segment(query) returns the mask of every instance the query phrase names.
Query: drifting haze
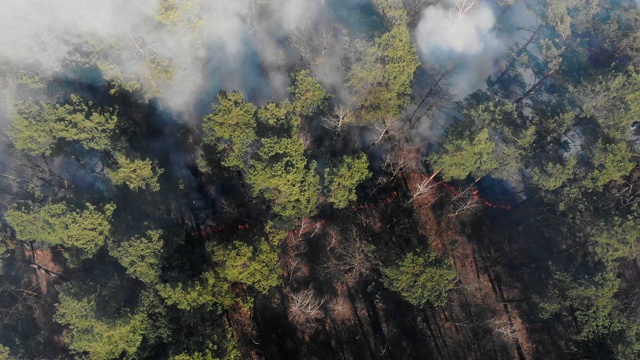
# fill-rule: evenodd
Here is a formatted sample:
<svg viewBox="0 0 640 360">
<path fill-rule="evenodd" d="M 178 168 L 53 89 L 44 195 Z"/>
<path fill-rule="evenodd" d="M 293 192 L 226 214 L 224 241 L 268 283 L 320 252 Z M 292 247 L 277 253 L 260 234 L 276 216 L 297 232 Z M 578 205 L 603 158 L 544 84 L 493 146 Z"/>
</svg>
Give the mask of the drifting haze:
<svg viewBox="0 0 640 360">
<path fill-rule="evenodd" d="M 457 1 L 451 0 L 443 3 L 430 6 L 423 11 L 416 33 L 417 44 L 421 52 L 421 57 L 437 64 L 442 67 L 454 66 L 457 72 L 452 80 L 453 90 L 457 98 L 461 98 L 473 91 L 484 86 L 484 81 L 491 73 L 495 66 L 495 60 L 500 57 L 504 49 L 502 44 L 494 28 L 496 20 L 493 10 L 488 4 L 471 0 L 465 1 Z M 461 7 L 468 3 L 468 8 Z"/>
<path fill-rule="evenodd" d="M 294 33 L 313 28 L 326 14 L 324 2 L 313 0 L 272 0 L 266 10 L 259 7 L 255 0 L 215 1 L 173 1 L 180 10 L 163 22 L 157 18 L 160 0 L 70 0 L 53 2 L 46 0 L 8 0 L 3 2 L 0 14 L 0 61 L 28 65 L 45 76 L 57 75 L 62 71 L 63 63 L 69 59 L 75 47 L 88 41 L 101 46 L 109 46 L 110 61 L 114 62 L 123 76 L 129 78 L 144 76 L 143 59 L 152 54 L 162 60 L 168 60 L 173 66 L 172 80 L 154 83 L 162 95 L 160 101 L 171 110 L 191 112 L 203 96 L 211 96 L 221 89 L 238 89 L 257 102 L 284 95 L 289 81 L 284 65 L 290 55 L 282 46 Z M 315 32 L 308 31 L 310 38 Z"/>
</svg>

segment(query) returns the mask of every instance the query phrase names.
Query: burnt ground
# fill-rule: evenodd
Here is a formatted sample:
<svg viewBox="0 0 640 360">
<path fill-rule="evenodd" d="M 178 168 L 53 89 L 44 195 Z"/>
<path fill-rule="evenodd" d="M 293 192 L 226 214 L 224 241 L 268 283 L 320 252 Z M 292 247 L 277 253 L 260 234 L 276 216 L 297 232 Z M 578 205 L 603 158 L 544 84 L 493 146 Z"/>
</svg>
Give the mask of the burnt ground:
<svg viewBox="0 0 640 360">
<path fill-rule="evenodd" d="M 285 359 L 293 358 L 326 359 L 534 359 L 529 327 L 522 314 L 520 286 L 502 274 L 501 265 L 494 262 L 492 246 L 483 239 L 488 230 L 483 222 L 473 220 L 487 205 L 471 206 L 468 211 L 458 211 L 459 196 L 450 192 L 446 186 L 435 185 L 431 190 L 412 200 L 407 194 L 425 178 L 419 173 L 408 173 L 401 176 L 351 208 L 325 218 L 305 219 L 299 228 L 289 234 L 283 247 L 282 262 L 285 287 L 256 300 L 252 311 L 238 307 L 230 309 L 229 314 L 234 333 L 241 334 L 241 347 L 246 358 Z M 447 306 L 418 309 L 381 286 L 378 266 L 413 248 L 429 249 L 451 260 L 458 276 Z M 303 294 L 306 300 L 303 311 L 296 306 Z"/>
</svg>

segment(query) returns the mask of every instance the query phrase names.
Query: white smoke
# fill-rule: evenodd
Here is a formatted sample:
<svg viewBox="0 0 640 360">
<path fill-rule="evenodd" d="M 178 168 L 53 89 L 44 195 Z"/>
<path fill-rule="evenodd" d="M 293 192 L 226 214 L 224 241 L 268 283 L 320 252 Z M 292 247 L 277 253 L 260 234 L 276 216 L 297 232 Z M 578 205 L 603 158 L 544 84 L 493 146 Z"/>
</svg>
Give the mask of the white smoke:
<svg viewBox="0 0 640 360">
<path fill-rule="evenodd" d="M 442 4 L 431 5 L 423 11 L 420 22 L 416 30 L 416 40 L 421 53 L 422 59 L 443 67 L 455 66 L 457 74 L 451 81 L 456 98 L 461 98 L 484 85 L 484 81 L 491 73 L 495 66 L 495 61 L 503 52 L 503 46 L 495 30 L 496 19 L 493 11 L 489 5 L 484 2 L 476 0 L 450 0 Z"/>
<path fill-rule="evenodd" d="M 492 9 L 484 3 L 478 3 L 465 13 L 453 6 L 445 6 L 438 4 L 425 9 L 417 30 L 417 39 L 422 51 L 432 54 L 438 62 L 448 58 L 464 55 L 476 55 L 487 49 L 495 47 L 498 41 L 494 32 L 495 19 Z"/>
<path fill-rule="evenodd" d="M 176 111 L 190 111 L 198 102 L 209 101 L 219 89 L 239 89 L 249 96 L 264 101 L 270 97 L 284 94 L 289 81 L 287 72 L 284 68 L 286 57 L 283 53 L 284 39 L 295 29 L 305 26 L 312 26 L 326 11 L 323 0 L 272 0 L 269 5 L 261 5 L 257 0 L 171 0 L 188 16 L 192 16 L 197 26 L 163 26 L 156 17 L 161 0 L 68 0 L 60 1 L 38 0 L 2 0 L 0 15 L 0 62 L 30 66 L 46 76 L 58 73 L 62 70 L 64 60 L 80 39 L 95 39 L 97 43 L 118 44 L 117 53 L 110 55 L 125 75 L 145 75 L 139 60 L 143 51 L 147 51 L 171 62 L 174 68 L 174 75 L 171 81 L 163 81 L 156 84 L 162 94 L 160 101 L 170 109 Z"/>
</svg>

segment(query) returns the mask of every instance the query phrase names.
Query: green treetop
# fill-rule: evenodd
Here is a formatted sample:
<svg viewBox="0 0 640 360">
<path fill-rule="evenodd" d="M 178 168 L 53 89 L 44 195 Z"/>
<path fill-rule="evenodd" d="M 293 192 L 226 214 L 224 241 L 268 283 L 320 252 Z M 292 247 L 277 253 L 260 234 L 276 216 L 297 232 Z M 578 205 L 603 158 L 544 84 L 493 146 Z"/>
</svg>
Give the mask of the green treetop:
<svg viewBox="0 0 640 360">
<path fill-rule="evenodd" d="M 203 0 L 163 0 L 158 4 L 158 8 L 156 14 L 156 19 L 163 24 L 176 27 L 185 27 L 193 32 L 195 32 L 204 23 L 200 9 Z"/>
<path fill-rule="evenodd" d="M 204 140 L 205 144 L 214 145 L 225 152 L 225 157 L 223 160 L 223 165 L 230 167 L 244 168 L 250 146 L 256 139 L 256 123 L 254 118 L 256 111 L 256 107 L 250 103 L 246 102 L 243 97 L 239 92 L 235 91 L 230 93 L 222 92 L 217 96 L 221 105 L 213 107 L 213 113 L 205 116 L 203 125 L 204 135 Z"/>
<path fill-rule="evenodd" d="M 518 117 L 515 105 L 496 98 L 486 93 L 476 92 L 458 104 L 461 117 L 443 139 L 440 144 L 443 149 L 430 157 L 435 167 L 441 169 L 445 179 L 463 179 L 470 175 L 479 179 L 487 174 L 497 178 L 506 179 L 516 176 L 525 165 L 526 155 L 532 153 L 532 146 L 536 138 L 536 128 Z"/>
<path fill-rule="evenodd" d="M 297 218 L 314 214 L 320 190 L 319 178 L 315 171 L 316 166 L 314 162 L 309 163 L 304 155 L 304 146 L 298 139 L 286 138 L 282 139 L 276 138 L 261 139 L 263 145 L 258 154 L 258 158 L 254 162 L 254 167 L 249 171 L 248 182 L 252 184 L 253 195 L 260 195 L 273 202 L 274 211 L 278 214 L 288 218 Z"/>
<path fill-rule="evenodd" d="M 291 137 L 297 132 L 300 121 L 300 117 L 294 113 L 294 105 L 287 100 L 283 102 L 271 102 L 258 110 L 258 117 L 262 125 L 267 128 L 266 135 L 285 136 Z"/>
<path fill-rule="evenodd" d="M 627 140 L 631 134 L 632 124 L 640 118 L 640 76 L 632 69 L 628 74 L 611 74 L 605 77 L 599 77 L 594 80 L 587 82 L 572 90 L 572 95 L 580 105 L 582 111 L 579 117 L 586 118 L 600 129 L 600 136 L 604 136 L 609 140 L 622 141 Z"/>
<path fill-rule="evenodd" d="M 361 112 L 359 117 L 366 122 L 371 122 L 399 116 L 402 109 L 410 103 L 412 94 L 412 84 L 414 73 L 420 64 L 407 27 L 403 24 L 397 24 L 391 31 L 376 39 L 374 45 L 365 50 L 360 61 L 355 64 L 349 73 L 348 84 L 353 90 L 355 100 Z"/>
<path fill-rule="evenodd" d="M 106 169 L 106 176 L 116 185 L 127 185 L 131 190 L 146 189 L 150 191 L 156 191 L 160 190 L 160 186 L 158 182 L 158 177 L 163 173 L 163 169 L 158 169 L 155 163 L 148 159 L 143 160 L 137 159 L 132 160 L 127 158 L 124 154 L 118 153 L 115 156 L 116 164 L 115 169 Z"/>
<path fill-rule="evenodd" d="M 558 271 L 554 275 L 558 287 L 548 293 L 544 298 L 539 300 L 542 318 L 549 318 L 555 314 L 574 315 L 580 327 L 579 339 L 584 340 L 600 339 L 617 331 L 622 330 L 626 322 L 619 309 L 620 305 L 615 296 L 620 285 L 620 279 L 616 278 L 615 268 L 608 266 L 603 271 L 591 276 L 582 276 Z"/>
<path fill-rule="evenodd" d="M 263 239 L 252 246 L 235 240 L 232 244 L 223 244 L 209 245 L 208 250 L 213 261 L 217 265 L 213 269 L 206 271 L 197 278 L 181 283 L 162 283 L 155 286 L 168 305 L 173 305 L 183 310 L 190 310 L 202 307 L 208 309 L 222 310 L 243 299 L 238 291 L 232 287 L 238 284 L 246 284 L 262 293 L 266 293 L 271 288 L 279 285 L 282 281 L 277 248 L 271 245 Z"/>
<path fill-rule="evenodd" d="M 10 351 L 9 348 L 6 347 L 1 344 L 0 345 L 0 360 L 9 360 L 11 359 L 10 355 Z"/>
<path fill-rule="evenodd" d="M 541 166 L 541 169 L 536 168 L 533 172 L 532 182 L 539 187 L 544 190 L 552 191 L 564 185 L 567 181 L 573 177 L 577 161 L 576 157 L 569 157 L 568 159 L 557 162 L 548 162 Z"/>
<path fill-rule="evenodd" d="M 421 307 L 428 303 L 439 306 L 446 304 L 448 292 L 453 289 L 453 282 L 456 277 L 456 273 L 448 263 L 439 264 L 435 255 L 430 253 L 421 255 L 410 253 L 402 258 L 398 263 L 392 266 L 382 268 L 383 278 L 384 285 L 391 290 L 399 292 L 407 301 L 416 306 Z"/>
<path fill-rule="evenodd" d="M 83 298 L 79 300 L 63 291 L 60 295 L 60 302 L 56 305 L 57 311 L 54 320 L 63 325 L 67 325 L 71 330 L 67 339 L 71 351 L 79 355 L 88 354 L 91 359 L 104 360 L 117 358 L 128 359 L 137 358 L 136 353 L 143 341 L 146 332 L 150 331 L 151 327 L 150 321 L 145 314 L 141 313 L 126 315 L 113 319 L 105 319 L 96 317 L 96 302 L 89 298 Z"/>
<path fill-rule="evenodd" d="M 212 255 L 213 261 L 217 263 L 221 278 L 230 283 L 243 283 L 251 286 L 265 294 L 273 287 L 280 285 L 282 280 L 277 248 L 271 245 L 263 239 L 253 246 L 235 240 L 232 244 L 226 245 L 217 245 L 210 248 Z"/>
<path fill-rule="evenodd" d="M 108 204 L 101 210 L 90 204 L 85 204 L 85 210 L 80 210 L 63 203 L 45 205 L 40 208 L 22 209 L 12 208 L 5 215 L 6 222 L 15 229 L 17 237 L 24 241 L 41 241 L 53 245 L 61 245 L 81 249 L 89 256 L 93 255 L 98 249 L 106 243 L 111 229 L 110 220 L 115 208 L 114 204 Z"/>
<path fill-rule="evenodd" d="M 484 129 L 471 140 L 463 139 L 451 139 L 445 146 L 445 151 L 437 154 L 430 159 L 436 168 L 440 169 L 444 179 L 464 179 L 471 174 L 473 176 L 478 178 L 484 176 L 491 171 L 497 168 L 499 164 L 493 156 L 493 151 L 496 145 L 489 137 L 488 129 Z"/>
<path fill-rule="evenodd" d="M 202 307 L 209 309 L 213 308 L 217 303 L 226 306 L 232 305 L 233 301 L 229 294 L 229 290 L 227 284 L 221 284 L 217 281 L 216 276 L 211 270 L 202 274 L 199 278 L 184 282 L 161 283 L 156 286 L 157 291 L 164 299 L 167 305 L 173 305 L 182 310 L 190 310 Z"/>
<path fill-rule="evenodd" d="M 289 91 L 293 97 L 294 101 L 293 105 L 296 112 L 299 116 L 310 116 L 327 106 L 326 105 L 330 96 L 316 79 L 312 77 L 309 70 L 303 70 L 293 75 L 293 84 L 289 89 Z"/>
<path fill-rule="evenodd" d="M 163 244 L 162 238 L 162 231 L 156 230 L 149 230 L 145 237 L 140 236 L 136 236 L 129 240 L 119 244 L 109 246 L 109 253 L 113 256 L 127 269 L 127 273 L 133 277 L 150 284 L 158 281 L 159 277 Z"/>
<path fill-rule="evenodd" d="M 598 144 L 594 152 L 593 163 L 595 167 L 595 171 L 591 175 L 585 182 L 590 183 L 598 188 L 611 181 L 619 180 L 623 177 L 629 174 L 634 167 L 634 163 L 630 161 L 631 155 L 627 145 L 624 141 L 619 143 L 610 145 Z"/>
<path fill-rule="evenodd" d="M 335 208 L 345 208 L 352 202 L 357 200 L 356 188 L 361 183 L 370 177 L 371 173 L 368 169 L 369 162 L 365 153 L 361 153 L 351 156 L 345 156 L 336 168 L 328 168 L 325 172 L 325 182 L 327 186 L 329 194 L 328 201 L 334 204 Z"/>
<path fill-rule="evenodd" d="M 111 139 L 118 121 L 117 111 L 107 108 L 98 108 L 91 102 L 86 102 L 77 96 L 71 95 L 69 103 L 65 104 L 53 104 L 45 102 L 38 104 L 33 101 L 16 102 L 14 106 L 13 120 L 8 129 L 8 134 L 17 148 L 26 152 L 31 155 L 51 155 L 54 148 L 61 141 L 76 142 L 88 149 L 94 149 L 99 151 L 108 150 L 111 145 Z"/>
</svg>

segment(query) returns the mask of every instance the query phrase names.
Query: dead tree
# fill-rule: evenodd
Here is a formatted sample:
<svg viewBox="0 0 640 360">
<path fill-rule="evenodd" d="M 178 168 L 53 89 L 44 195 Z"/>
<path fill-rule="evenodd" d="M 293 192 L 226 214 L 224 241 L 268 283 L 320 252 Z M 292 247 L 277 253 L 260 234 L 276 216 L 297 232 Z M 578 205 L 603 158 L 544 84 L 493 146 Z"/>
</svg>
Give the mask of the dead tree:
<svg viewBox="0 0 640 360">
<path fill-rule="evenodd" d="M 443 71 L 442 71 L 429 87 L 425 94 L 421 96 L 420 100 L 415 109 L 408 118 L 410 128 L 413 128 L 418 123 L 421 118 L 431 111 L 440 107 L 444 101 L 448 99 L 450 94 L 448 93 L 446 82 L 454 72 L 455 68 L 453 67 L 449 67 Z M 420 112 L 421 108 L 428 103 L 428 105 L 424 111 Z M 416 120 L 413 120 L 419 112 L 420 113 Z"/>
<path fill-rule="evenodd" d="M 334 108 L 332 114 L 329 116 L 322 119 L 322 125 L 328 128 L 339 132 L 343 131 L 346 125 L 353 123 L 355 121 L 355 117 L 352 110 L 343 105 L 339 105 Z"/>
<path fill-rule="evenodd" d="M 419 147 L 413 147 L 411 148 L 404 148 L 393 151 L 385 155 L 384 169 L 389 172 L 393 178 L 408 170 L 417 171 L 423 170 L 420 164 L 421 160 L 419 149 Z"/>
<path fill-rule="evenodd" d="M 470 216 L 476 211 L 482 207 L 483 203 L 478 195 L 476 190 L 471 185 L 463 191 L 455 195 L 451 204 L 451 211 L 448 217 Z"/>
<path fill-rule="evenodd" d="M 510 314 L 502 314 L 491 320 L 490 321 L 490 325 L 494 332 L 500 336 L 503 340 L 507 341 L 511 341 L 516 340 L 520 337 L 521 333 L 521 329 L 514 325 L 509 315 Z"/>
<path fill-rule="evenodd" d="M 397 137 L 401 135 L 406 129 L 402 122 L 396 117 L 388 118 L 383 121 L 379 121 L 374 124 L 374 128 L 379 137 L 363 151 L 367 151 L 380 142 L 387 136 L 393 136 Z"/>
<path fill-rule="evenodd" d="M 38 293 L 38 285 L 33 285 L 25 289 L 14 287 L 8 284 L 0 287 L 0 324 L 8 324 L 20 318 L 26 314 L 33 314 L 37 316 L 41 315 L 43 303 L 42 295 Z"/>
<path fill-rule="evenodd" d="M 459 21 L 463 16 L 469 12 L 478 4 L 479 0 L 455 0 L 454 8 L 450 10 L 449 15 L 449 22 Z"/>
<path fill-rule="evenodd" d="M 342 240 L 332 253 L 325 266 L 328 271 L 340 278 L 345 279 L 351 284 L 354 284 L 357 280 L 370 273 L 370 271 L 376 264 L 376 260 L 372 255 L 371 246 L 366 241 L 362 239 L 356 227 L 352 226 L 350 232 L 350 236 L 343 237 Z"/>
<path fill-rule="evenodd" d="M 325 27 L 319 31 L 311 26 L 307 20 L 303 25 L 295 27 L 289 39 L 289 44 L 300 52 L 301 57 L 313 67 L 323 64 L 325 56 L 333 41 L 333 33 L 330 28 Z"/>
<path fill-rule="evenodd" d="M 458 14 L 463 15 L 467 13 L 473 9 L 477 4 L 479 0 L 455 0 L 455 4 Z"/>
<path fill-rule="evenodd" d="M 295 323 L 307 325 L 314 320 L 323 316 L 322 307 L 327 298 L 325 297 L 319 298 L 311 287 L 294 293 L 289 293 L 289 316 Z"/>
<path fill-rule="evenodd" d="M 441 170 L 437 170 L 436 172 L 429 177 L 424 177 L 422 181 L 415 185 L 415 186 L 411 193 L 412 196 L 408 203 L 410 203 L 416 199 L 424 196 L 433 192 L 438 184 L 433 181 L 435 177 Z"/>
</svg>

